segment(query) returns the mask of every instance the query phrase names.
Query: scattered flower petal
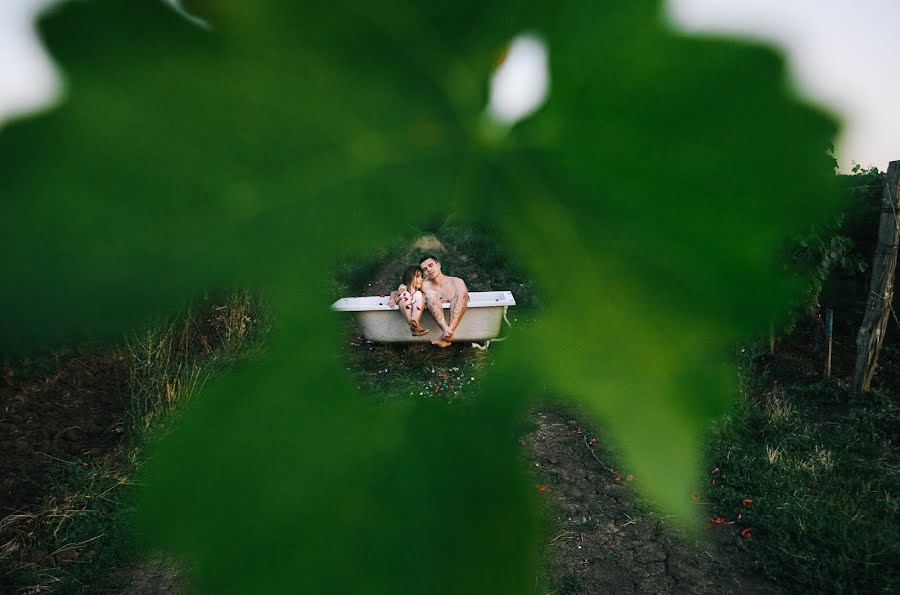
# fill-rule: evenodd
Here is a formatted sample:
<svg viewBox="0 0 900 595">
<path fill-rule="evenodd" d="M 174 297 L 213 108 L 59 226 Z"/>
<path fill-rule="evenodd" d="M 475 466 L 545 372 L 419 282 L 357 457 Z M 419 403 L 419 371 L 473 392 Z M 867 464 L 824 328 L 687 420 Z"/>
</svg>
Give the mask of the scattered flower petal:
<svg viewBox="0 0 900 595">
<path fill-rule="evenodd" d="M 620 481 L 621 478 L 620 475 L 615 475 L 613 478 L 614 481 Z"/>
<path fill-rule="evenodd" d="M 627 480 L 625 481 L 631 481 L 635 478 L 634 477 L 632 474 L 628 474 L 625 479 Z"/>
<path fill-rule="evenodd" d="M 712 518 L 712 523 L 718 524 L 722 524 L 724 521 L 725 520 L 721 517 L 717 517 L 713 519 Z"/>
<path fill-rule="evenodd" d="M 715 474 L 719 472 L 720 470 L 720 468 L 718 466 L 711 471 L 711 474 Z"/>
<path fill-rule="evenodd" d="M 753 500 L 749 498 L 747 498 L 742 500 L 742 506 L 745 508 L 749 508 L 751 503 L 753 502 Z"/>
<path fill-rule="evenodd" d="M 750 538 L 752 537 L 751 533 L 752 531 L 752 527 L 748 527 L 741 531 L 740 536 L 743 538 Z"/>
<path fill-rule="evenodd" d="M 538 484 L 534 486 L 538 491 L 543 492 L 547 491 L 546 490 L 546 485 Z"/>
</svg>

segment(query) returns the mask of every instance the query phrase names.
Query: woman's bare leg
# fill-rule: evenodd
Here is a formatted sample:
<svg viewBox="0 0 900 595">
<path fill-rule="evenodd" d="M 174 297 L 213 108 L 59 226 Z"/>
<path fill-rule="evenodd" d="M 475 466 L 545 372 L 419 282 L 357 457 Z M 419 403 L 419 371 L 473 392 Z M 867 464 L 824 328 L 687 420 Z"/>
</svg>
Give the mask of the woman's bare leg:
<svg viewBox="0 0 900 595">
<path fill-rule="evenodd" d="M 425 302 L 423 294 L 419 291 L 418 291 L 413 294 L 411 313 L 408 320 L 411 330 L 415 336 L 420 336 L 425 334 L 430 331 L 420 326 L 420 321 L 425 309 Z"/>
</svg>

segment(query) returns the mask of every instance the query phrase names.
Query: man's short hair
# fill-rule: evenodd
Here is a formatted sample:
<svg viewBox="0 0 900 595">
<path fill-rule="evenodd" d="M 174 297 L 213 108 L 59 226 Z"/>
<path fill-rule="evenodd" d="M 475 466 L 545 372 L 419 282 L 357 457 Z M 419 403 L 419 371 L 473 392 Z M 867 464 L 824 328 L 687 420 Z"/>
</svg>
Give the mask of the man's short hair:
<svg viewBox="0 0 900 595">
<path fill-rule="evenodd" d="M 427 254 L 423 256 L 419 259 L 419 263 L 420 267 L 422 263 L 427 260 L 430 259 L 434 260 L 436 262 L 440 263 L 440 260 L 435 256 L 431 254 Z"/>
</svg>

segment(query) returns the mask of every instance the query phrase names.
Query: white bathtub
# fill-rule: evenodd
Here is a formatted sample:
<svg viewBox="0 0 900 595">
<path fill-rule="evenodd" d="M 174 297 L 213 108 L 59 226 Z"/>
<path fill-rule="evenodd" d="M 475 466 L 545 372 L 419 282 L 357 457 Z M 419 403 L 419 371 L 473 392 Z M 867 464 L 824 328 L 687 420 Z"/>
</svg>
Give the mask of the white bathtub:
<svg viewBox="0 0 900 595">
<path fill-rule="evenodd" d="M 441 336 L 441 331 L 427 310 L 423 315 L 419 323 L 431 331 L 423 336 L 417 337 L 412 336 L 405 318 L 397 306 L 388 307 L 389 296 L 344 297 L 333 304 L 332 309 L 336 311 L 355 312 L 360 328 L 365 339 L 378 342 L 426 342 Z M 492 291 L 490 292 L 469 292 L 468 309 L 455 332 L 453 341 L 481 341 L 495 338 L 499 333 L 507 308 L 516 304 L 511 291 Z M 449 318 L 450 304 L 443 304 L 445 319 Z"/>
</svg>

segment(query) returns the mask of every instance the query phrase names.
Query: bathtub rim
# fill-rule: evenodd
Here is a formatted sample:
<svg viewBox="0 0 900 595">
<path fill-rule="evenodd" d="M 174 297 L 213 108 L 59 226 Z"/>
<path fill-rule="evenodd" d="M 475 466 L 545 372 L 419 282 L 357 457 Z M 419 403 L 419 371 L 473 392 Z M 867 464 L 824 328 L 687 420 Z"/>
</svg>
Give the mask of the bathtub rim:
<svg viewBox="0 0 900 595">
<path fill-rule="evenodd" d="M 339 299 L 331 305 L 331 310 L 335 311 L 352 312 L 383 311 L 398 310 L 399 306 L 387 306 L 389 296 L 361 296 L 359 297 L 347 297 Z M 468 308 L 482 308 L 515 306 L 516 302 L 511 291 L 500 290 L 502 291 L 469 292 Z M 449 309 L 450 303 L 444 303 L 442 308 Z M 501 297 L 496 297 L 499 293 Z"/>
</svg>

